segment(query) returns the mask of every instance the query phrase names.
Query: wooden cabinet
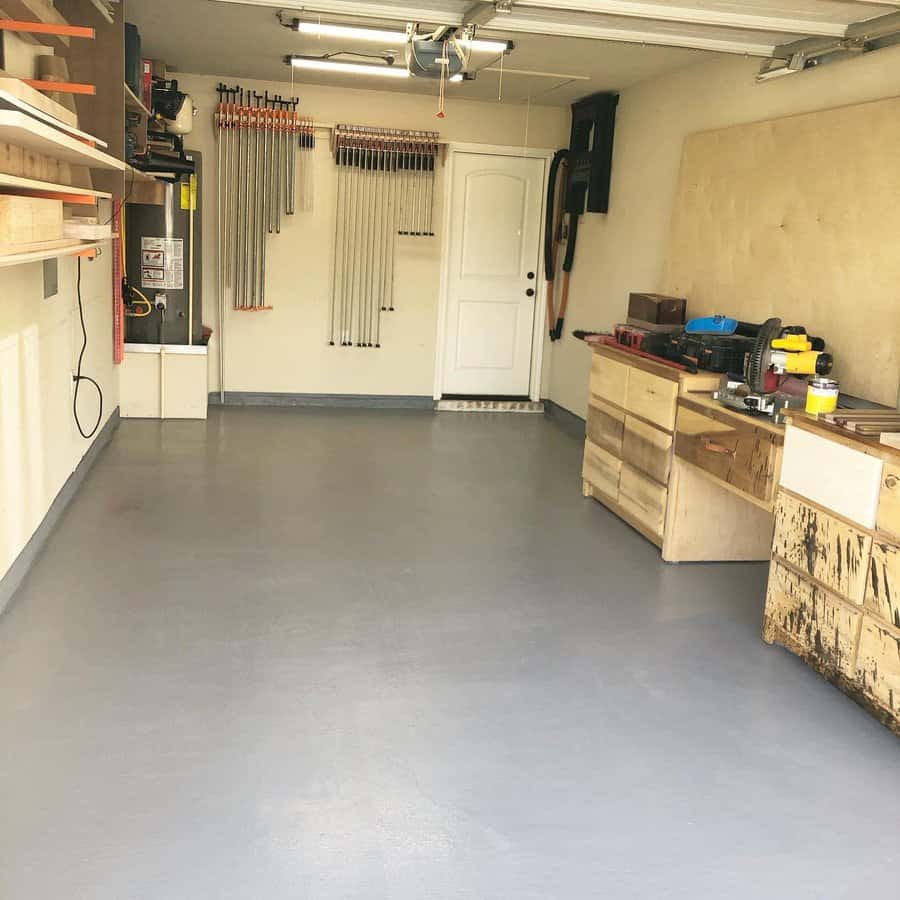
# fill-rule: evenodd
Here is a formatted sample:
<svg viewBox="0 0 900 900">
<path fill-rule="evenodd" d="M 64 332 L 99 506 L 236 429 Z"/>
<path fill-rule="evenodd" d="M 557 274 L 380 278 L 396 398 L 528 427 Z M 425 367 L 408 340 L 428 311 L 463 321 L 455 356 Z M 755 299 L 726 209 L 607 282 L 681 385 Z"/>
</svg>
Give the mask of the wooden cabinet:
<svg viewBox="0 0 900 900">
<path fill-rule="evenodd" d="M 772 531 L 771 503 L 780 455 L 782 429 L 726 410 L 709 399 L 721 378 L 713 373 L 690 374 L 612 347 L 595 347 L 590 376 L 590 396 L 583 467 L 584 494 L 600 501 L 660 548 L 666 561 L 769 559 Z M 690 465 L 679 467 L 677 453 L 690 457 Z M 726 452 L 716 452 L 720 440 Z"/>
<path fill-rule="evenodd" d="M 900 465 L 900 452 L 833 428 L 803 415 L 794 415 L 788 428 L 782 482 L 777 495 L 775 533 L 763 629 L 764 640 L 786 646 L 900 734 L 900 539 L 896 534 L 896 485 L 892 475 Z"/>
</svg>

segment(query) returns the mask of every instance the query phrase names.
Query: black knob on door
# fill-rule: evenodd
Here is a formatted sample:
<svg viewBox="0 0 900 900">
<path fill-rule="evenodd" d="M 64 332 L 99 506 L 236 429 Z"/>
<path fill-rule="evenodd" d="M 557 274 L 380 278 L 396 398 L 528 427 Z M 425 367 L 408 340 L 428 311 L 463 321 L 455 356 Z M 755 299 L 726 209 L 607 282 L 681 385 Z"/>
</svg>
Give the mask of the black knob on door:
<svg viewBox="0 0 900 900">
<path fill-rule="evenodd" d="M 535 294 L 535 290 L 529 287 L 526 291 L 526 295 L 529 297 L 533 297 Z"/>
<path fill-rule="evenodd" d="M 533 272 L 527 272 L 527 278 L 532 281 L 535 277 L 535 273 Z"/>
</svg>

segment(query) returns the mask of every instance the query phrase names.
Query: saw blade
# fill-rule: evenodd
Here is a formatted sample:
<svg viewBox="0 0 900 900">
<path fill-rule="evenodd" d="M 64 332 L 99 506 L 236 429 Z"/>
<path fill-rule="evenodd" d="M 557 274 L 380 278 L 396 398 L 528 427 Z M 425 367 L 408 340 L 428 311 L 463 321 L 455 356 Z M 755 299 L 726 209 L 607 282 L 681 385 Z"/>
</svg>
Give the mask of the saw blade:
<svg viewBox="0 0 900 900">
<path fill-rule="evenodd" d="M 778 318 L 770 318 L 761 326 L 752 351 L 748 354 L 745 375 L 751 390 L 755 392 L 764 393 L 766 376 L 771 364 L 772 341 L 778 338 L 782 331 L 782 321 Z"/>
</svg>

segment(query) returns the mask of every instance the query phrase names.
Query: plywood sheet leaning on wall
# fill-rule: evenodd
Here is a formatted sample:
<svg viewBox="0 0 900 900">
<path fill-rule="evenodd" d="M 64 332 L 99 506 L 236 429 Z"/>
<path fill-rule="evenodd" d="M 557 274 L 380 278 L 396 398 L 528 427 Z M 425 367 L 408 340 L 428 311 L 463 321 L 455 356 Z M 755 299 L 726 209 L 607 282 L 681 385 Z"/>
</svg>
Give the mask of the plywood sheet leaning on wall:
<svg viewBox="0 0 900 900">
<path fill-rule="evenodd" d="M 836 355 L 835 373 L 845 391 L 893 406 L 897 402 L 900 373 L 900 313 L 897 286 L 900 281 L 900 255 L 896 251 L 896 235 L 900 233 L 900 171 L 888 149 L 900 145 L 900 99 L 885 100 L 692 135 L 686 140 L 662 290 L 670 294 L 688 297 L 691 316 L 724 312 L 748 321 L 762 321 L 773 314 L 825 337 Z"/>
</svg>

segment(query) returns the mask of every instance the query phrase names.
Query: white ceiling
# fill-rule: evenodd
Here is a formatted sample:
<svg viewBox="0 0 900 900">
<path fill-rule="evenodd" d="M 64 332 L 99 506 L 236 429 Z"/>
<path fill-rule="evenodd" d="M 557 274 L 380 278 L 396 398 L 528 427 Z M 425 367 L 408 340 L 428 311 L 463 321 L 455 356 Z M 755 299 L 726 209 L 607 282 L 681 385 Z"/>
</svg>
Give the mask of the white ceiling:
<svg viewBox="0 0 900 900">
<path fill-rule="evenodd" d="M 401 49 L 300 35 L 277 24 L 277 10 L 304 18 L 338 22 L 403 26 L 408 20 L 428 25 L 460 25 L 471 12 L 488 21 L 480 35 L 514 39 L 517 48 L 504 59 L 503 100 L 565 106 L 583 95 L 602 90 L 621 90 L 640 81 L 692 63 L 716 51 L 763 57 L 774 56 L 776 46 L 812 37 L 838 41 L 851 25 L 900 10 L 900 0 L 782 0 L 548 0 L 514 0 L 511 13 L 498 14 L 489 0 L 282 0 L 128 0 L 126 17 L 141 29 L 145 53 L 171 63 L 182 71 L 234 79 L 289 80 L 291 74 L 282 59 L 287 54 L 319 55 L 340 50 L 375 52 Z M 436 93 L 436 82 L 419 79 L 400 81 L 355 75 L 295 71 L 296 82 L 429 93 Z M 477 81 L 448 87 L 452 95 L 472 99 L 498 99 L 500 82 L 496 59 L 476 59 Z M 516 70 L 549 73 L 545 76 L 515 74 Z"/>
</svg>

